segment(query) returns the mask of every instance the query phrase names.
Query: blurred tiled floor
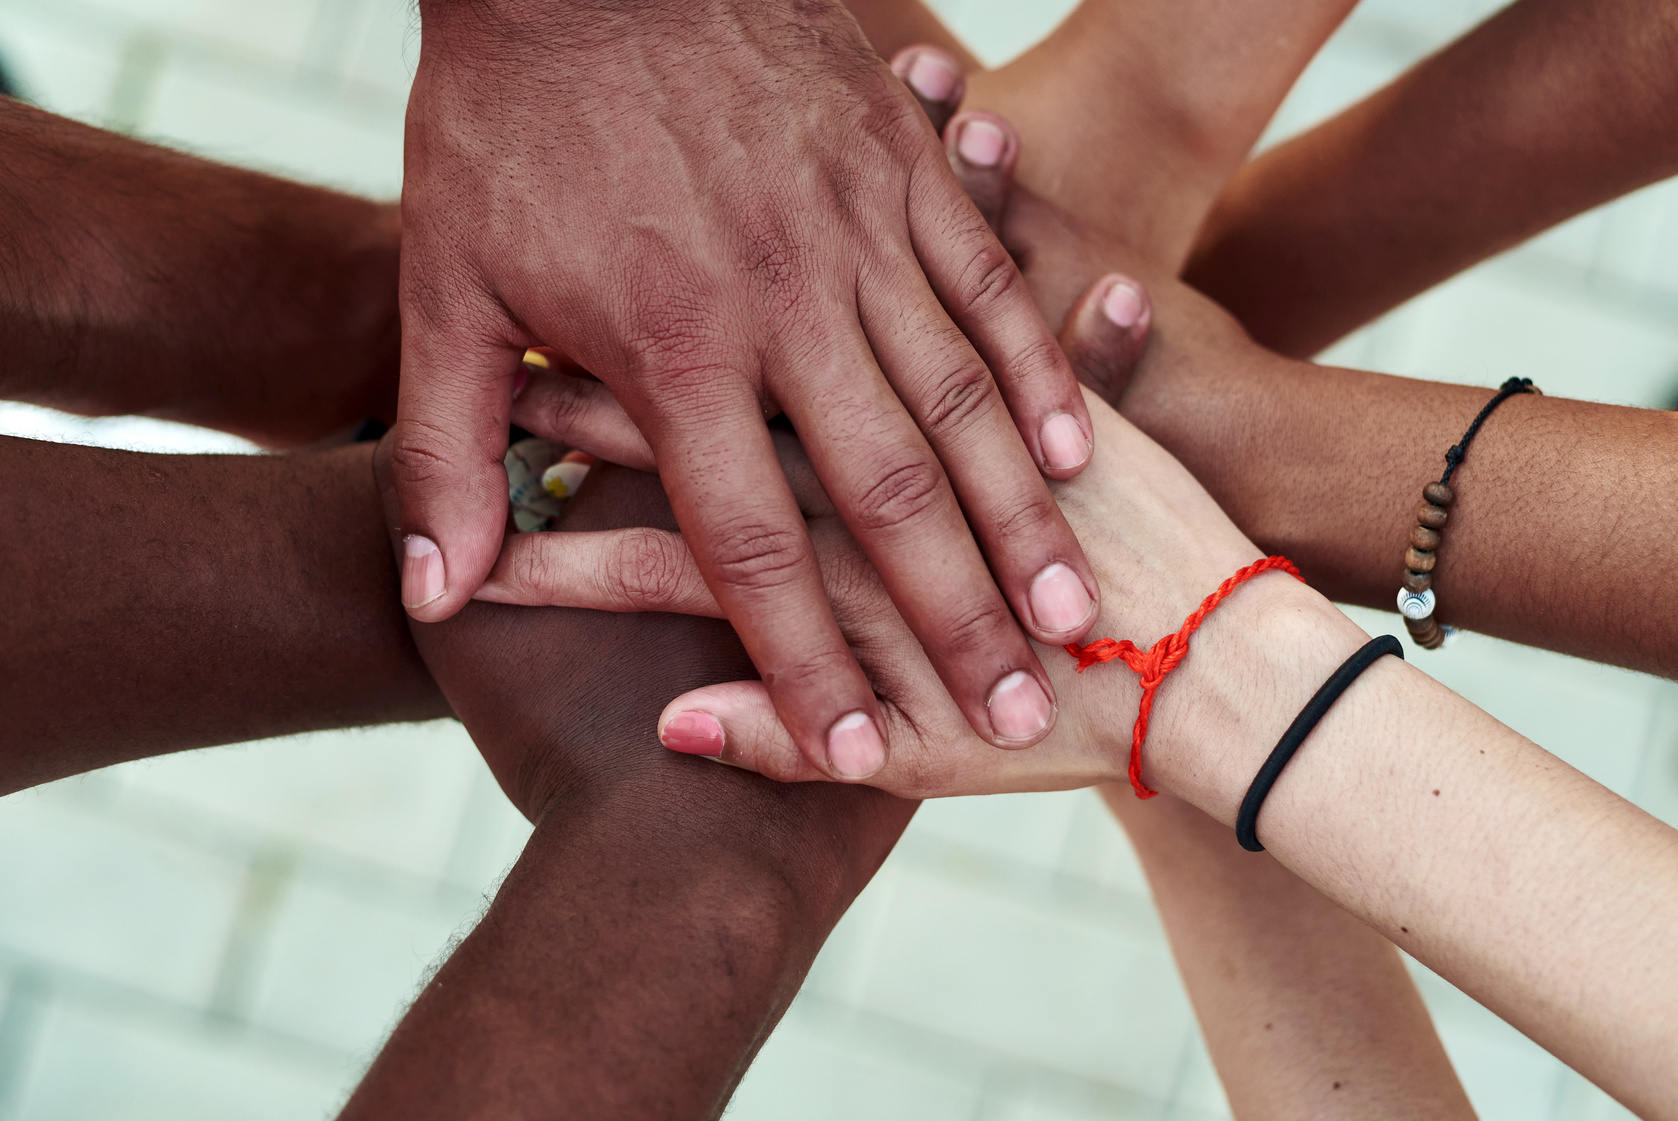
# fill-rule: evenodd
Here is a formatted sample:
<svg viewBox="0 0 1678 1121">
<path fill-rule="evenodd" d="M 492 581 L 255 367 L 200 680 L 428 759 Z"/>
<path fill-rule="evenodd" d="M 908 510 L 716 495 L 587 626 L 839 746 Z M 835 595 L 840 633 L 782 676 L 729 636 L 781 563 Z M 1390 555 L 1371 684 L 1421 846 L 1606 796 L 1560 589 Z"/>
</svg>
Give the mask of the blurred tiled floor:
<svg viewBox="0 0 1678 1121">
<path fill-rule="evenodd" d="M 0 800 L 0 1120 L 244 1117 L 293 1121 L 329 1116 L 449 940 L 470 924 L 526 834 L 457 727 L 444 723 L 258 743 L 134 764 Z M 954 800 L 925 806 L 884 872 L 848 915 L 730 1110 L 738 1118 L 1090 1121 L 1099 1118 L 1218 1118 L 1228 1116 L 1132 855 L 1093 794 L 1069 793 Z M 406 0 L 0 0 L 0 52 L 27 94 L 49 108 L 241 162 L 363 192 L 392 196 L 399 189 L 403 101 L 418 37 Z M 1662 407 L 1678 404 L 1678 190 L 1661 185 L 1587 216 L 1426 296 L 1337 347 L 1329 357 L 1346 363 L 1488 385 L 1529 374 L 1551 393 Z M 1678 823 L 1678 686 L 1473 636 L 1420 664 L 1519 730 L 1667 820 Z M 1622 1116 L 1625 1112 L 1449 985 L 1417 971 L 1448 1047 L 1484 1117 L 1577 1121 Z M 1495 7 L 1482 0 L 1366 0 L 1283 108 L 1272 136 L 1301 128 L 1366 91 Z M 85 421 L 0 405 L 0 430 L 139 447 L 226 450 L 238 442 L 143 420 Z M 945 0 L 937 5 L 987 60 L 1000 61 L 1051 27 L 1068 0 Z M 1367 613 L 1366 626 L 1394 630 L 1392 617 Z"/>
</svg>

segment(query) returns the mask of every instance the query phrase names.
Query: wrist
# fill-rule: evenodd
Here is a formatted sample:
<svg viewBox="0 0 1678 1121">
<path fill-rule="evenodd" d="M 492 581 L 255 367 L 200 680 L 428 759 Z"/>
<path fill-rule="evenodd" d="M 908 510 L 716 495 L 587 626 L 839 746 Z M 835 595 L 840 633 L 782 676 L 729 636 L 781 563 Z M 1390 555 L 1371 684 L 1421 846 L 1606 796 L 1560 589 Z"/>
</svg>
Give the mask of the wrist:
<svg viewBox="0 0 1678 1121">
<path fill-rule="evenodd" d="M 1321 595 L 1281 572 L 1256 577 L 1211 614 L 1194 639 L 1188 657 L 1168 680 L 1144 750 L 1144 777 L 1151 787 L 1184 799 L 1218 820 L 1232 825 L 1248 785 L 1289 724 L 1322 683 L 1369 637 Z M 1167 689 L 1174 689 L 1177 703 L 1171 704 Z"/>
<path fill-rule="evenodd" d="M 916 805 L 869 787 L 810 783 L 787 786 L 708 760 L 660 752 L 643 767 L 629 761 L 643 754 L 637 749 L 611 753 L 633 773 L 594 781 L 570 768 L 571 781 L 543 790 L 532 814 L 539 833 L 558 827 L 575 833 L 581 820 L 588 832 L 621 838 L 611 845 L 616 851 L 633 850 L 635 862 L 682 886 L 673 889 L 672 904 L 708 909 L 722 917 L 753 918 L 750 928 L 761 946 L 814 954 L 835 923 L 876 872 L 905 827 Z"/>
</svg>

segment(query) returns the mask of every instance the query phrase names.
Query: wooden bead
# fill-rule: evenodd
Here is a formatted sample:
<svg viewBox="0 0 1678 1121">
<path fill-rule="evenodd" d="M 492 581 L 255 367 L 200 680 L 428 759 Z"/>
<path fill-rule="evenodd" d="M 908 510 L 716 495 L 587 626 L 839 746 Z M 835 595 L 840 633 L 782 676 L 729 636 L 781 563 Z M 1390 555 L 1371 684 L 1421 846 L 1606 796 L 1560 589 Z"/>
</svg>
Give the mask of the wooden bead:
<svg viewBox="0 0 1678 1121">
<path fill-rule="evenodd" d="M 1436 563 L 1436 556 L 1432 551 L 1419 550 L 1413 546 L 1406 550 L 1405 559 L 1405 564 L 1408 570 L 1423 573 L 1431 573 Z"/>
<path fill-rule="evenodd" d="M 1420 646 L 1426 649 L 1437 649 L 1444 641 L 1444 631 L 1432 615 L 1422 620 L 1404 620 L 1413 640 Z"/>
<path fill-rule="evenodd" d="M 1448 508 L 1454 501 L 1454 491 L 1449 485 L 1438 482 L 1430 482 L 1424 486 L 1423 495 L 1427 502 L 1437 507 Z"/>
<path fill-rule="evenodd" d="M 1418 593 L 1425 591 L 1431 587 L 1431 577 L 1430 573 L 1406 570 L 1402 581 L 1403 587 L 1407 590 Z"/>
<path fill-rule="evenodd" d="M 1437 549 L 1442 536 L 1434 530 L 1418 524 L 1412 528 L 1409 539 L 1411 545 L 1418 549 L 1431 552 Z"/>
<path fill-rule="evenodd" d="M 1427 503 L 1423 503 L 1417 510 L 1416 519 L 1420 525 L 1436 530 L 1443 528 L 1448 519 L 1448 511 L 1444 508 Z"/>
</svg>

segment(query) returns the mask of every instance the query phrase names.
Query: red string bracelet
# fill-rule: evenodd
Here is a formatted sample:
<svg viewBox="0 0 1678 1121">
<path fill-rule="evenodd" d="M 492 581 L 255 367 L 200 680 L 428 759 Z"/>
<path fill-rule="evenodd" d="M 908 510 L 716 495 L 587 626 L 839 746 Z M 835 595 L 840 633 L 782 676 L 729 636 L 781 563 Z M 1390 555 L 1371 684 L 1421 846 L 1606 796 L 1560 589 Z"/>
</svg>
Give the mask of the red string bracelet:
<svg viewBox="0 0 1678 1121">
<path fill-rule="evenodd" d="M 1085 646 L 1066 644 L 1065 650 L 1078 659 L 1077 671 L 1081 673 L 1091 665 L 1120 659 L 1141 678 L 1142 692 L 1138 717 L 1134 727 L 1128 772 L 1130 782 L 1139 799 L 1153 798 L 1157 792 L 1146 787 L 1140 779 L 1141 752 L 1154 699 L 1166 675 L 1178 666 L 1187 654 L 1189 639 L 1210 612 L 1244 582 L 1265 571 L 1278 568 L 1303 581 L 1296 566 L 1284 556 L 1269 556 L 1243 568 L 1221 583 L 1186 620 L 1179 630 L 1158 640 L 1150 650 L 1143 651 L 1129 640 L 1100 639 Z"/>
</svg>

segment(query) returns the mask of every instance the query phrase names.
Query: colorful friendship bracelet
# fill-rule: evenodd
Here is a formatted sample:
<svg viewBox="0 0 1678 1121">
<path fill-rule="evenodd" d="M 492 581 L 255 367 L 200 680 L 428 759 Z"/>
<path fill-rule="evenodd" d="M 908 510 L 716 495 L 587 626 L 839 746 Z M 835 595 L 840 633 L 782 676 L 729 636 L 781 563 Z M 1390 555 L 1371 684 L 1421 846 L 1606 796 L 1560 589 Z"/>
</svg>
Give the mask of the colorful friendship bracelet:
<svg viewBox="0 0 1678 1121">
<path fill-rule="evenodd" d="M 1129 640 L 1100 639 L 1087 645 L 1067 644 L 1064 649 L 1078 659 L 1077 672 L 1081 673 L 1092 665 L 1119 659 L 1140 676 L 1143 690 L 1129 758 L 1128 776 L 1137 797 L 1144 800 L 1154 797 L 1157 792 L 1145 786 L 1140 777 L 1142 747 L 1155 696 L 1166 675 L 1180 664 L 1188 652 L 1189 639 L 1210 612 L 1241 584 L 1265 571 L 1278 568 L 1303 581 L 1296 566 L 1284 556 L 1269 556 L 1243 568 L 1219 585 L 1186 620 L 1179 630 L 1158 640 L 1150 650 L 1143 651 Z"/>
<path fill-rule="evenodd" d="M 1405 554 L 1405 572 L 1397 598 L 1397 607 L 1413 640 L 1424 649 L 1436 649 L 1453 639 L 1457 628 L 1442 625 L 1435 620 L 1436 598 L 1432 585 L 1432 573 L 1436 563 L 1436 552 L 1456 494 L 1449 482 L 1465 456 L 1469 445 L 1492 412 L 1508 398 L 1523 393 L 1541 394 L 1530 378 L 1509 378 L 1474 418 L 1461 440 L 1446 452 L 1446 471 L 1439 481 L 1427 483 L 1423 489 L 1423 502 L 1416 512 L 1417 523 L 1410 531 L 1408 548 Z"/>
</svg>

